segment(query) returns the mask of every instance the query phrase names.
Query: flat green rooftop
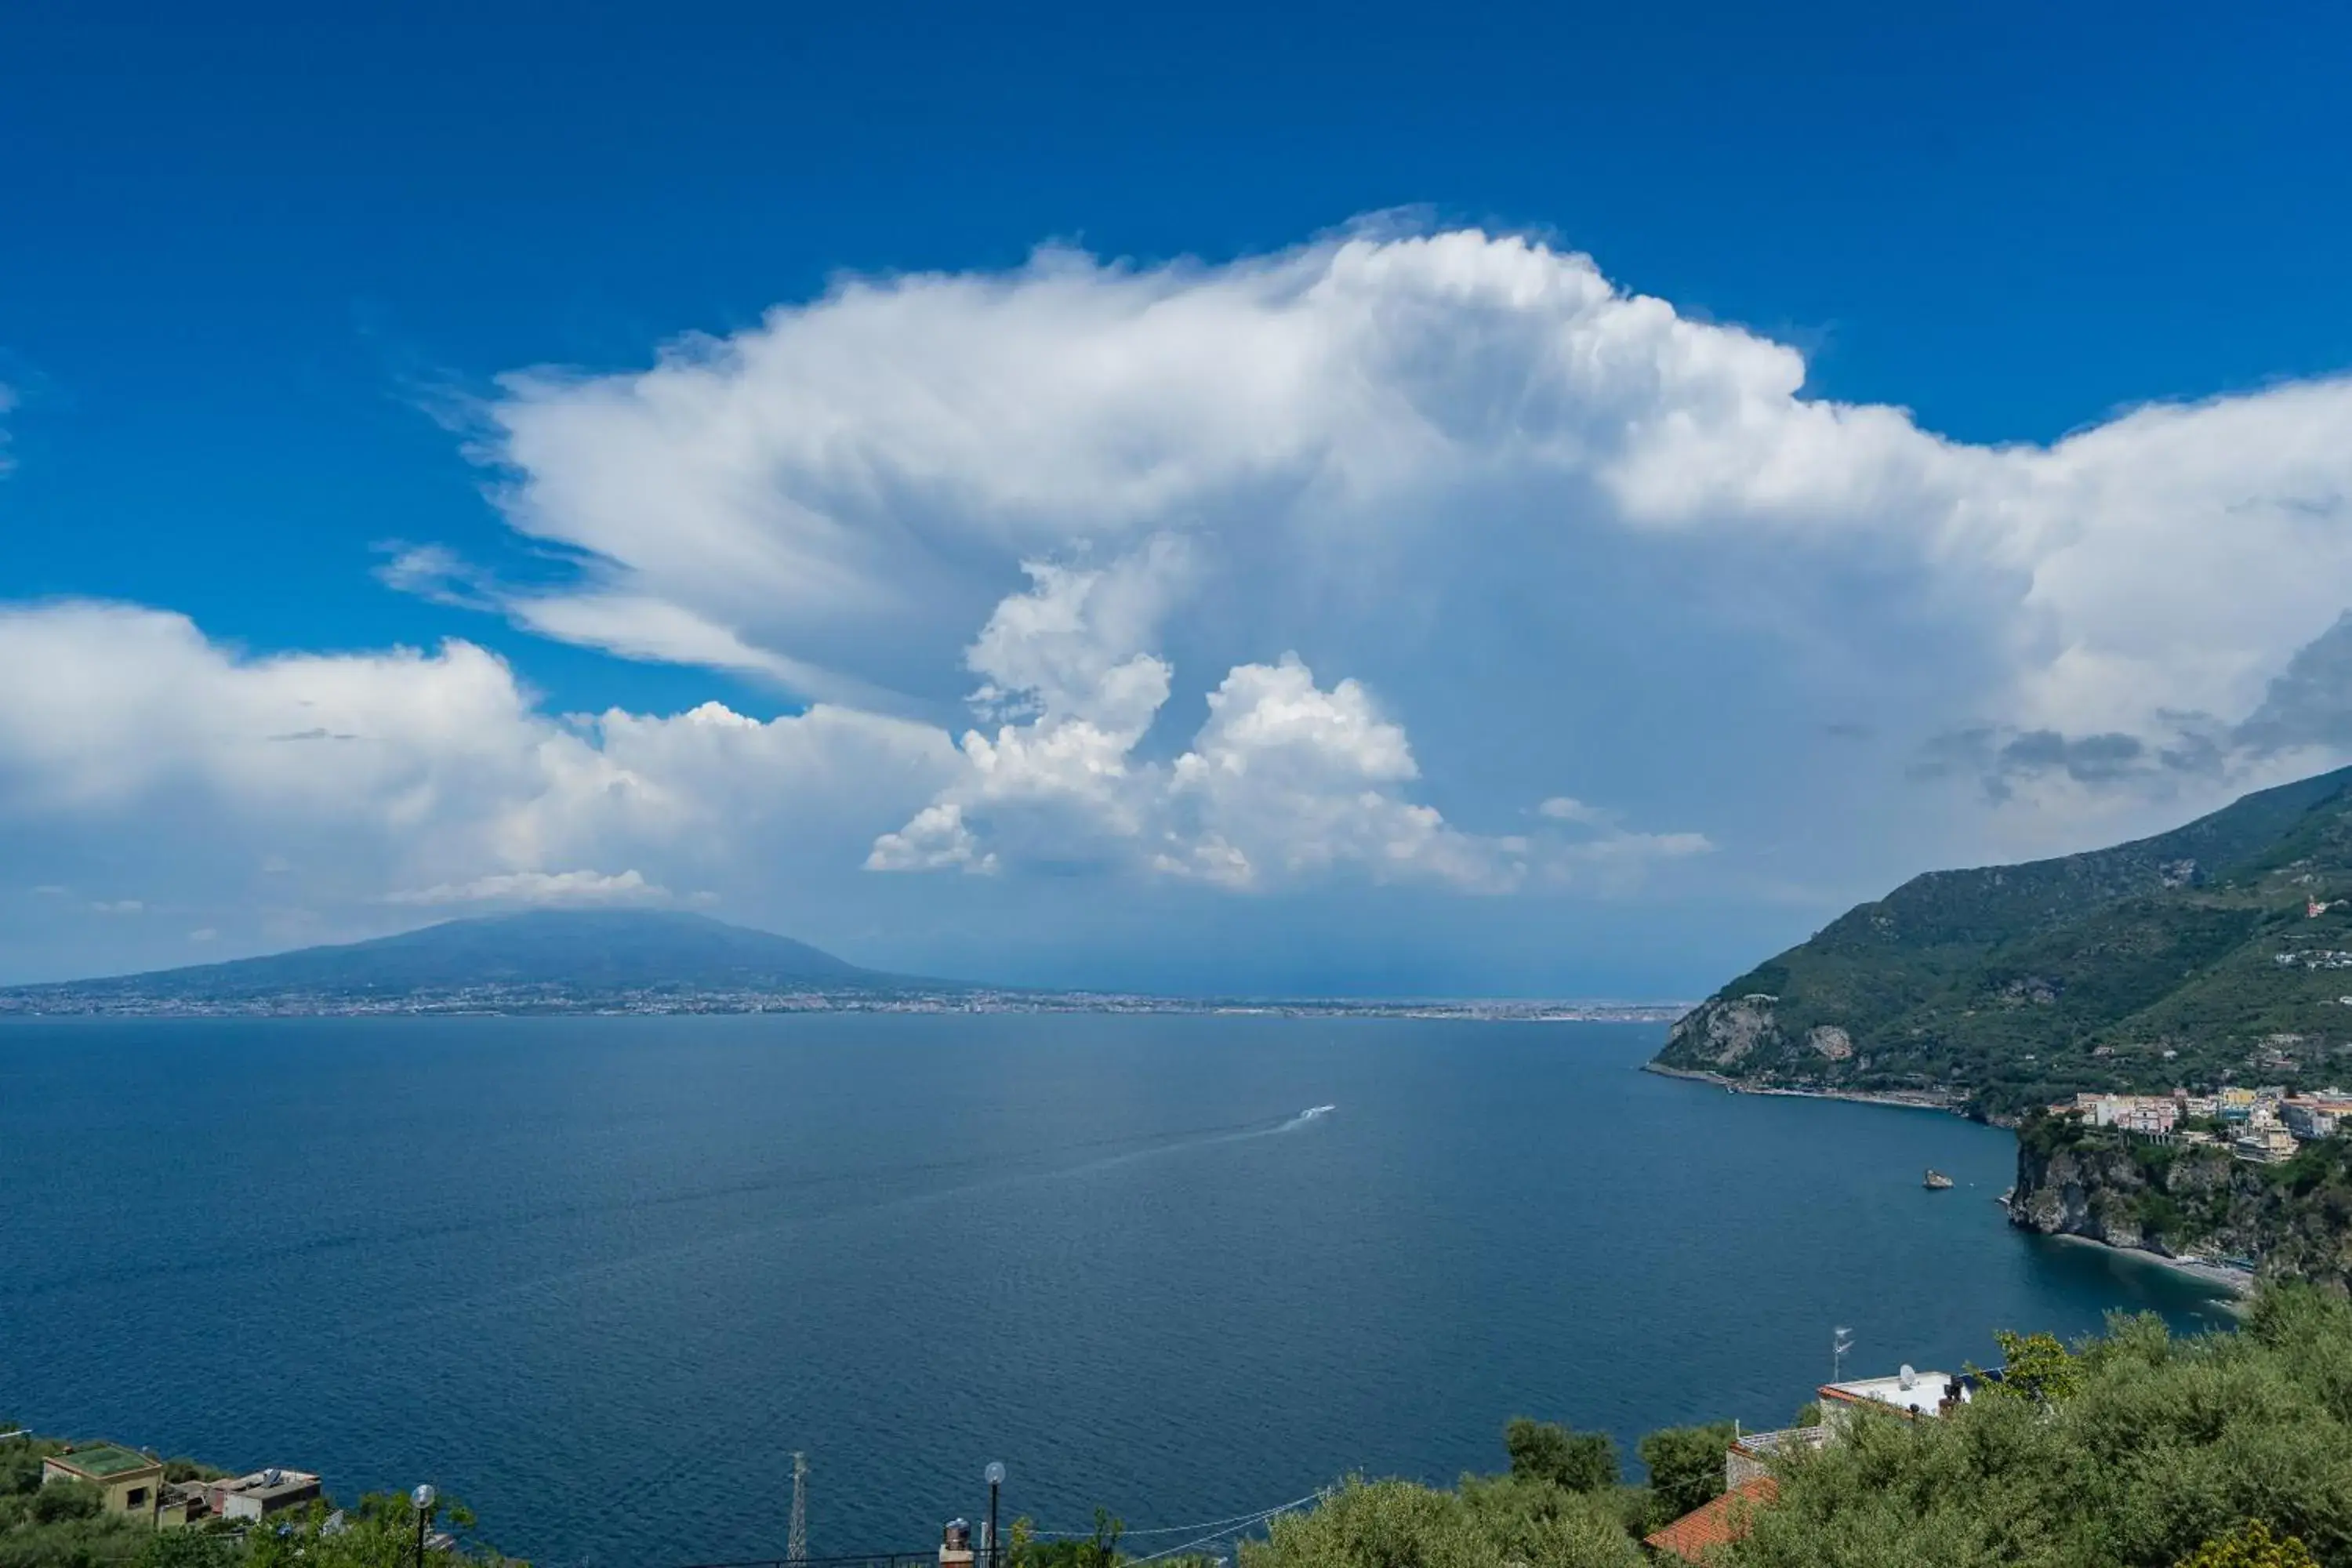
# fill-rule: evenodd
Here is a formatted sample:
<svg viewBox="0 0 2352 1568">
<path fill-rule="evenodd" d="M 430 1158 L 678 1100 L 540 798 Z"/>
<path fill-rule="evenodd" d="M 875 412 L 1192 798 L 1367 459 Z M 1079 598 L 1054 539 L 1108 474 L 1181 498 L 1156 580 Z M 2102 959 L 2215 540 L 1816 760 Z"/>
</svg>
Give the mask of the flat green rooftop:
<svg viewBox="0 0 2352 1568">
<path fill-rule="evenodd" d="M 91 1478 L 103 1479 L 154 1466 L 158 1463 L 144 1455 L 113 1443 L 96 1443 L 79 1447 L 69 1452 L 54 1457 L 58 1462 Z"/>
</svg>

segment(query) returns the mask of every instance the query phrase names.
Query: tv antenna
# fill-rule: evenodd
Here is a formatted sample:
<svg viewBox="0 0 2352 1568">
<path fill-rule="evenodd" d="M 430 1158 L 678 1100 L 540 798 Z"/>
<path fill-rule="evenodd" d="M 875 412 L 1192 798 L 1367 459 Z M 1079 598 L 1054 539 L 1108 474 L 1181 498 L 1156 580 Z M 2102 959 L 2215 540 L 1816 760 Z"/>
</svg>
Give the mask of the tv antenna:
<svg viewBox="0 0 2352 1568">
<path fill-rule="evenodd" d="M 1843 1382 L 1843 1359 L 1853 1348 L 1852 1329 L 1839 1325 L 1834 1329 L 1832 1347 L 1833 1369 L 1832 1383 Z"/>
<path fill-rule="evenodd" d="M 796 1450 L 793 1455 L 793 1486 L 786 1561 L 797 1568 L 807 1562 L 805 1489 L 808 1468 L 805 1452 Z"/>
</svg>

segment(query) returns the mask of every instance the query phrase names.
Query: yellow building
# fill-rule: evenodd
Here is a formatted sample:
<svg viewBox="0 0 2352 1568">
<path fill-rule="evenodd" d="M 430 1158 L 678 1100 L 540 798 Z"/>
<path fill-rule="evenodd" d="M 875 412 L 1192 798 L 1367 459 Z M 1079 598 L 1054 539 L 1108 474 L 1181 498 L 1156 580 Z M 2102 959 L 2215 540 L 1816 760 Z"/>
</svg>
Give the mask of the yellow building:
<svg viewBox="0 0 2352 1568">
<path fill-rule="evenodd" d="M 164 1468 L 161 1461 L 117 1444 L 103 1442 L 78 1446 L 61 1454 L 44 1457 L 42 1479 L 45 1485 L 60 1480 L 80 1481 L 100 1489 L 106 1511 L 152 1521 L 163 1488 Z"/>
<path fill-rule="evenodd" d="M 167 1484 L 163 1488 L 155 1519 L 158 1529 L 181 1528 L 208 1516 L 208 1510 L 203 1488 L 199 1483 Z"/>
</svg>

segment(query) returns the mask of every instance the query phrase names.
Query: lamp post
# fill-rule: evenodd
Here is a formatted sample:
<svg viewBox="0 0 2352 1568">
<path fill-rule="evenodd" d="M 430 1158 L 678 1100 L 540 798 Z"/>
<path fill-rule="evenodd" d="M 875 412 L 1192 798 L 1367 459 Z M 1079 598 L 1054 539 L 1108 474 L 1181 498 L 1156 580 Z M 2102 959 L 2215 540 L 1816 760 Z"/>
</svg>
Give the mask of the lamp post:
<svg viewBox="0 0 2352 1568">
<path fill-rule="evenodd" d="M 425 1545 L 427 1523 L 437 1495 L 431 1484 L 420 1484 L 412 1491 L 411 1498 L 416 1519 L 415 1547 L 415 1568 L 425 1568 Z"/>
<path fill-rule="evenodd" d="M 984 1478 L 989 1489 L 989 1502 L 987 1555 L 986 1568 L 1002 1568 L 998 1530 L 999 1506 L 999 1492 L 1007 1474 L 1003 1462 L 992 1461 L 985 1468 Z"/>
</svg>

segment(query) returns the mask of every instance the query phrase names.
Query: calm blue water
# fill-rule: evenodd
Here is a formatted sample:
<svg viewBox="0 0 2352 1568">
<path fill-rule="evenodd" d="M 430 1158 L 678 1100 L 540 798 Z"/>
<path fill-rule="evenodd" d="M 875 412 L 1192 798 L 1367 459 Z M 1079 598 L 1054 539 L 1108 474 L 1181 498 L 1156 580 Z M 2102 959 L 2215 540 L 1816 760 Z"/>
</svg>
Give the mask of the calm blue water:
<svg viewBox="0 0 2352 1568">
<path fill-rule="evenodd" d="M 235 1464 L 315 1468 L 341 1495 L 430 1479 L 476 1505 L 490 1540 L 546 1564 L 650 1564 L 782 1554 L 791 1449 L 811 1453 L 814 1552 L 923 1548 L 946 1516 L 980 1510 L 982 1464 L 1008 1463 L 1007 1511 L 1076 1526 L 1100 1501 L 1139 1527 L 1213 1518 L 1283 1501 L 1350 1470 L 1437 1479 L 1499 1465 L 1499 1426 L 1522 1412 L 1619 1433 L 1710 1416 L 1780 1426 L 1826 1374 L 1832 1326 L 1855 1329 L 1854 1374 L 1990 1360 L 1995 1325 L 2088 1331 L 2109 1307 L 2152 1308 L 2191 1328 L 2221 1321 L 2196 1289 L 2147 1264 L 2011 1232 L 1990 1200 L 2011 1179 L 2009 1135 L 1941 1116 L 1818 1101 L 1744 1098 L 1636 1072 L 1660 1032 L 1633 1026 L 1201 1018 L 880 1017 L 83 1023 L 0 1027 L 0 1417 Z M 1918 1181 L 1931 1163 L 1961 1184 L 1933 1195 Z"/>
</svg>

